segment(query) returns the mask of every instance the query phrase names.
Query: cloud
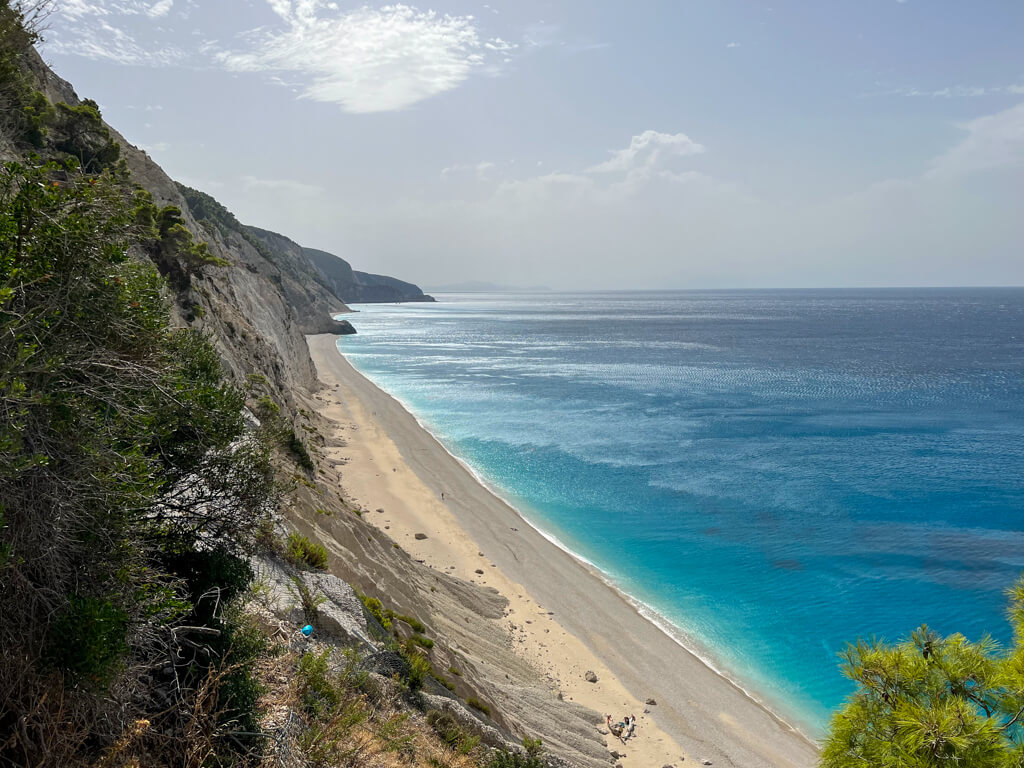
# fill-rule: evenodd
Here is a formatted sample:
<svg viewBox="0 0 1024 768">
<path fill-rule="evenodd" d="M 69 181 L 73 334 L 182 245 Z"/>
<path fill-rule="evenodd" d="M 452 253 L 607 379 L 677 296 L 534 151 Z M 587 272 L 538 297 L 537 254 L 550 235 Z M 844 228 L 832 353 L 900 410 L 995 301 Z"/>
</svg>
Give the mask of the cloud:
<svg viewBox="0 0 1024 768">
<path fill-rule="evenodd" d="M 174 0 L 158 0 L 146 11 L 147 15 L 152 18 L 160 18 L 167 15 L 172 9 L 174 4 Z"/>
<path fill-rule="evenodd" d="M 918 98 L 951 99 L 1017 95 L 1024 95 L 1024 84 L 1009 84 L 1011 85 L 979 86 L 970 86 L 960 85 L 929 89 L 897 87 L 883 91 L 880 95 L 897 96 L 904 96 Z"/>
<path fill-rule="evenodd" d="M 51 52 L 122 64 L 165 66 L 172 64 L 266 74 L 269 82 L 286 85 L 307 99 L 337 104 L 350 113 L 363 113 L 399 110 L 455 88 L 475 74 L 494 74 L 510 61 L 520 46 L 498 36 L 484 37 L 472 16 L 443 14 L 403 4 L 342 8 L 332 0 L 265 0 L 274 22 L 256 29 L 236 27 L 231 33 L 232 45 L 199 39 L 185 44 L 164 19 L 182 20 L 198 7 L 194 0 L 177 4 L 172 0 L 63 0 L 47 49 Z"/>
<path fill-rule="evenodd" d="M 323 187 L 291 179 L 265 179 L 247 175 L 241 178 L 243 187 L 248 190 L 266 190 L 284 193 L 289 195 L 313 197 L 324 192 Z"/>
<path fill-rule="evenodd" d="M 302 95 L 318 101 L 337 103 L 349 112 L 364 113 L 403 109 L 429 97 L 451 90 L 466 80 L 484 62 L 483 45 L 472 17 L 443 15 L 403 5 L 340 11 L 335 4 L 318 0 L 268 0 L 285 27 L 249 33 L 247 51 L 219 53 L 217 60 L 231 71 L 289 73 L 303 77 Z M 507 44 L 496 38 L 488 43 L 504 54 Z"/>
<path fill-rule="evenodd" d="M 61 0 L 58 10 L 60 14 L 76 20 L 92 16 L 96 17 L 129 16 L 145 15 L 154 18 L 158 18 L 166 15 L 174 5 L 174 0 Z"/>
<path fill-rule="evenodd" d="M 1024 103 L 1002 112 L 974 119 L 960 126 L 967 135 L 956 145 L 934 160 L 929 176 L 946 176 L 961 175 L 996 169 L 1024 165 Z"/>
<path fill-rule="evenodd" d="M 732 49 L 741 47 L 741 44 L 737 42 L 729 42 L 726 46 L 727 48 Z"/>
<path fill-rule="evenodd" d="M 455 174 L 466 171 L 473 171 L 478 179 L 482 181 L 487 179 L 489 175 L 497 166 L 494 162 L 486 161 L 482 161 L 474 164 L 457 164 L 447 167 L 442 170 L 440 175 L 442 180 L 446 179 Z"/>
<path fill-rule="evenodd" d="M 166 66 L 183 62 L 191 58 L 185 50 L 171 46 L 153 46 L 140 44 L 135 38 L 121 27 L 112 25 L 105 17 L 104 13 L 96 12 L 98 18 L 79 34 L 66 38 L 58 32 L 51 37 L 46 46 L 47 51 L 51 53 L 79 56 L 93 60 L 107 61 L 122 65 L 141 66 Z"/>
<path fill-rule="evenodd" d="M 695 142 L 684 133 L 672 134 L 661 133 L 653 130 L 647 130 L 641 134 L 633 136 L 629 146 L 621 150 L 613 151 L 611 158 L 588 169 L 589 173 L 629 172 L 638 169 L 651 169 L 665 156 L 681 156 L 701 154 L 706 151 L 704 146 Z"/>
</svg>

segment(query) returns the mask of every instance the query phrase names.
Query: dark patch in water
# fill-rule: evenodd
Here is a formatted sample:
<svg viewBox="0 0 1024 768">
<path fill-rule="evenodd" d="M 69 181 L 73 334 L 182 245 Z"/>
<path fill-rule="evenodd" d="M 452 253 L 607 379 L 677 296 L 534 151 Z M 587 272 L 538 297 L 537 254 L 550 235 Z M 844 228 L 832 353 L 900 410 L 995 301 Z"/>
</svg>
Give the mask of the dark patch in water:
<svg viewBox="0 0 1024 768">
<path fill-rule="evenodd" d="M 791 559 L 784 559 L 772 561 L 773 568 L 781 570 L 798 571 L 804 570 L 804 566 L 799 560 Z"/>
</svg>

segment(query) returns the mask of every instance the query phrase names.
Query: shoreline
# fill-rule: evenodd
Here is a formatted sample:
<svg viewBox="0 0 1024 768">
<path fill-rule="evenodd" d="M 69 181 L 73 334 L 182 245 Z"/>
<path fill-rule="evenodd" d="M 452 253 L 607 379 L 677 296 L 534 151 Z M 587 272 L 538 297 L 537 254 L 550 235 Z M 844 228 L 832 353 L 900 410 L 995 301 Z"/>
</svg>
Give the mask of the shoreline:
<svg viewBox="0 0 1024 768">
<path fill-rule="evenodd" d="M 693 647 L 700 644 L 687 637 L 686 632 L 651 605 L 632 595 L 617 584 L 612 576 L 589 559 L 573 550 L 556 536 L 532 521 L 512 502 L 505 498 L 501 489 L 492 484 L 464 459 L 452 452 L 444 444 L 402 399 L 384 390 L 363 373 L 339 350 L 339 354 L 359 377 L 364 379 L 384 396 L 394 400 L 424 432 L 428 434 L 449 457 L 458 464 L 502 504 L 511 509 L 520 521 L 531 528 L 553 546 L 576 562 L 633 608 L 640 617 L 651 624 L 682 648 L 686 653 L 695 657 L 713 672 L 741 692 L 754 704 L 764 709 L 785 729 L 792 730 L 809 743 L 814 744 L 813 737 L 778 712 L 752 690 L 714 661 L 712 652 L 699 650 Z"/>
<path fill-rule="evenodd" d="M 328 390 L 342 390 L 350 406 L 346 415 L 362 442 L 360 431 L 375 431 L 377 440 L 385 439 L 425 491 L 434 494 L 434 514 L 429 519 L 413 514 L 415 524 L 422 526 L 445 513 L 481 557 L 485 551 L 493 571 L 476 570 L 469 580 L 505 579 L 507 589 L 525 591 L 527 604 L 545 607 L 573 647 L 558 664 L 543 641 L 534 642 L 535 663 L 541 671 L 547 663 L 550 681 L 575 701 L 604 713 L 612 700 L 642 710 L 641 732 L 654 737 L 669 757 L 657 759 L 670 764 L 683 754 L 698 761 L 711 760 L 714 765 L 777 768 L 810 768 L 817 763 L 818 749 L 806 736 L 769 709 L 744 688 L 685 645 L 656 611 L 617 588 L 606 574 L 521 515 L 462 460 L 448 451 L 400 401 L 383 391 L 351 365 L 337 347 L 334 336 L 312 336 L 307 339 L 320 380 Z M 597 685 L 585 682 L 573 658 L 602 667 Z M 388 533 L 412 552 L 409 532 L 389 519 Z M 642 737 L 623 748 L 637 758 Z M 649 765 L 656 755 L 650 754 L 645 761 L 622 760 L 623 764 Z M 457 566 L 438 561 L 436 566 L 455 571 Z M 362 419 L 353 419 L 354 406 L 362 412 Z M 381 489 L 370 484 L 360 494 Z M 655 699 L 657 704 L 644 708 L 647 699 Z M 510 622 L 514 631 L 529 630 Z M 394 484 L 395 478 L 385 478 L 384 485 Z"/>
</svg>

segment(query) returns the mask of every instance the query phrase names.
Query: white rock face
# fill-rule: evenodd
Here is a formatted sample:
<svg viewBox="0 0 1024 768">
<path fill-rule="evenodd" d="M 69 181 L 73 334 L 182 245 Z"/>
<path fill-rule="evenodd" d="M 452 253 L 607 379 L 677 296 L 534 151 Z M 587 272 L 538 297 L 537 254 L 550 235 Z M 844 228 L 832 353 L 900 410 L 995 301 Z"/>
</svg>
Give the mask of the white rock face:
<svg viewBox="0 0 1024 768">
<path fill-rule="evenodd" d="M 317 606 L 319 630 L 349 644 L 372 646 L 373 642 L 369 634 L 362 603 L 349 584 L 330 574 L 324 573 L 303 573 L 303 579 L 315 599 L 323 598 L 323 602 Z"/>
<path fill-rule="evenodd" d="M 261 604 L 280 620 L 296 626 L 312 622 L 317 639 L 331 639 L 342 645 L 369 648 L 373 648 L 373 641 L 368 631 L 362 603 L 349 584 L 331 574 L 298 570 L 268 559 L 257 557 L 251 560 Z M 311 621 L 304 611 L 300 594 L 300 584 L 306 589 L 316 606 L 316 617 Z"/>
</svg>

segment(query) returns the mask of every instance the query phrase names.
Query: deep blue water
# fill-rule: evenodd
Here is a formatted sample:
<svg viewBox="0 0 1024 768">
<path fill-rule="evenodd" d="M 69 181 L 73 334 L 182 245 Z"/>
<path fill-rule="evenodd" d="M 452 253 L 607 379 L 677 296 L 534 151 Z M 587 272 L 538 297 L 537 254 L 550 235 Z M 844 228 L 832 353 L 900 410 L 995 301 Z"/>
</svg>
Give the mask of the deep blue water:
<svg viewBox="0 0 1024 768">
<path fill-rule="evenodd" d="M 1024 568 L 1024 289 L 449 295 L 436 305 L 364 305 L 350 318 L 359 333 L 338 343 L 356 367 L 405 403 L 452 452 L 463 458 L 535 523 L 605 571 L 623 589 L 667 617 L 703 653 L 780 712 L 817 732 L 851 689 L 837 668 L 837 651 L 857 636 L 903 637 L 924 621 L 941 632 L 1009 639 L 1003 592 Z"/>
</svg>

